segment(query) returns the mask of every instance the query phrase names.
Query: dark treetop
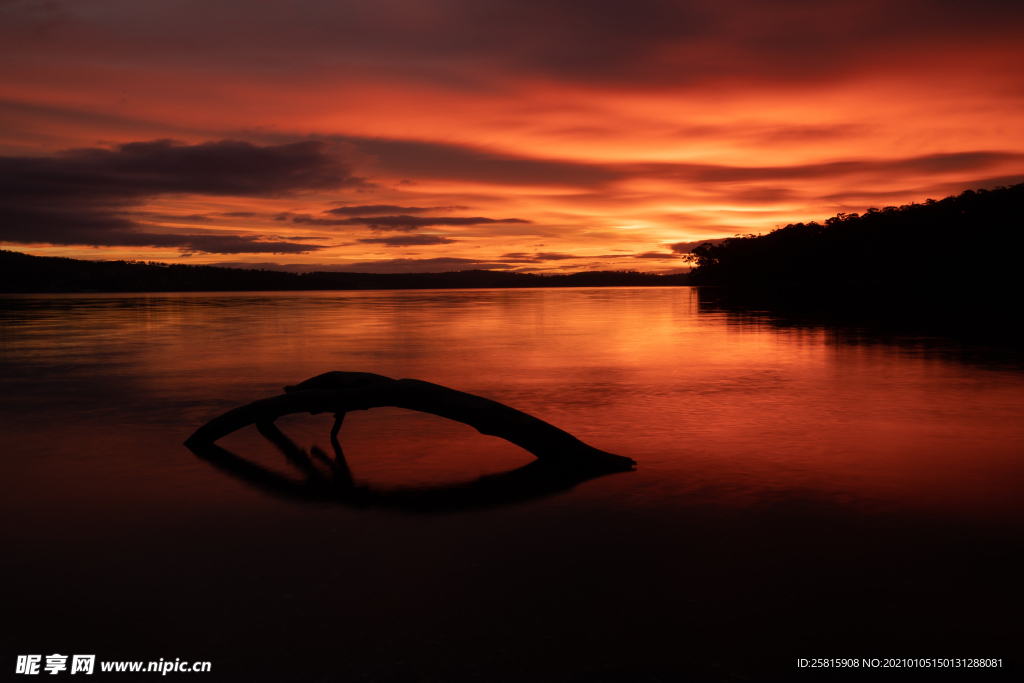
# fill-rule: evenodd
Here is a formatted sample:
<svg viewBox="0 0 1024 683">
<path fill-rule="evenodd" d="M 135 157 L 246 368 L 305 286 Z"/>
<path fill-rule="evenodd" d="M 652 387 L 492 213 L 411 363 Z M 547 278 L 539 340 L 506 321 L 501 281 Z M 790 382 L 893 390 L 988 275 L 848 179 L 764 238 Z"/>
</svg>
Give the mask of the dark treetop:
<svg viewBox="0 0 1024 683">
<path fill-rule="evenodd" d="M 717 245 L 707 243 L 692 250 L 690 260 L 696 266 L 691 273 L 691 285 L 723 285 L 747 288 L 811 287 L 846 284 L 870 284 L 922 289 L 939 282 L 954 282 L 961 287 L 998 293 L 1020 292 L 1024 272 L 1019 263 L 1024 242 L 1024 183 L 1009 187 L 970 191 L 938 201 L 929 199 L 923 204 L 868 209 L 864 215 L 842 213 L 820 224 L 816 222 L 791 224 L 764 235 L 731 238 Z"/>
<path fill-rule="evenodd" d="M 1019 314 L 1024 301 L 1024 270 L 1019 263 L 1024 245 L 1024 184 L 967 192 L 938 201 L 868 210 L 865 214 L 840 214 L 821 223 L 794 223 L 765 235 L 736 237 L 717 244 L 706 243 L 691 250 L 691 285 L 718 285 L 701 293 L 702 305 L 738 311 L 762 311 L 783 319 L 932 335 L 977 338 L 1017 346 L 1024 344 L 1024 318 Z"/>
</svg>

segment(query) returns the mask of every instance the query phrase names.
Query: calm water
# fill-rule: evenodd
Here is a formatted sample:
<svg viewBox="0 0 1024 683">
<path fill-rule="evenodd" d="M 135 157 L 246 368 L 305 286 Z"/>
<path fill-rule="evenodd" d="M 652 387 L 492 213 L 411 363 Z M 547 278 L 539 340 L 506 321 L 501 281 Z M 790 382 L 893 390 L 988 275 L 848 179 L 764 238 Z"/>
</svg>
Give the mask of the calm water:
<svg viewBox="0 0 1024 683">
<path fill-rule="evenodd" d="M 1002 657 L 1010 667 L 1021 658 L 1020 542 L 1024 537 L 1024 374 L 1014 362 L 961 362 L 924 340 L 858 341 L 811 327 L 793 328 L 701 307 L 696 289 L 620 289 L 33 296 L 0 299 L 3 528 L 7 580 L 5 654 L 96 651 L 99 659 L 205 659 L 220 677 L 244 680 L 669 680 L 682 675 L 718 680 L 799 675 L 796 658 L 838 656 Z M 635 458 L 637 470 L 585 481 L 564 491 L 469 510 L 425 513 L 391 503 L 387 492 L 437 490 L 526 465 L 534 458 L 510 444 L 436 417 L 389 408 L 348 415 L 340 439 L 356 482 L 381 494 L 376 505 L 285 500 L 199 460 L 181 444 L 195 428 L 224 411 L 330 369 L 421 379 L 492 398 L 553 423 L 597 448 Z M 221 441 L 234 453 L 278 472 L 299 476 L 252 427 Z M 330 416 L 284 418 L 279 424 L 302 448 L 329 447 Z"/>
</svg>

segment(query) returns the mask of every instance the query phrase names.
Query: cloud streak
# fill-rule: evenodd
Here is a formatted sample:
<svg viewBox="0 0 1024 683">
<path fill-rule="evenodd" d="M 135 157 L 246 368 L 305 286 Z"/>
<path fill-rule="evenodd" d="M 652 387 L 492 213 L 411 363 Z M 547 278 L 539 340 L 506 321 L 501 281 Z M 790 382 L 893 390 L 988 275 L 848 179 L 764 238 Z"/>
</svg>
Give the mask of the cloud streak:
<svg viewBox="0 0 1024 683">
<path fill-rule="evenodd" d="M 399 213 L 403 214 L 420 213 L 436 211 L 465 210 L 469 208 L 465 206 L 412 207 L 407 206 L 387 205 L 361 205 L 359 206 L 345 206 L 327 210 L 326 209 L 325 213 L 347 216 L 368 216 L 386 214 L 394 214 Z"/>
<path fill-rule="evenodd" d="M 450 244 L 456 243 L 458 241 L 437 235 L 405 235 L 391 237 L 358 239 L 357 242 L 364 244 L 379 244 L 391 247 L 424 246 Z"/>
<path fill-rule="evenodd" d="M 469 181 L 475 183 L 520 186 L 585 187 L 602 185 L 623 178 L 623 171 L 608 165 L 512 154 L 478 148 L 466 145 L 404 140 L 340 136 L 332 139 L 353 145 L 366 155 L 375 159 L 380 168 L 397 177 L 414 177 L 421 179 Z"/>
<path fill-rule="evenodd" d="M 360 216 L 343 219 L 331 219 L 319 218 L 306 214 L 292 215 L 292 223 L 322 226 L 365 226 L 377 231 L 398 231 L 409 232 L 422 227 L 445 226 L 473 226 L 495 224 L 530 224 L 530 220 L 515 218 L 508 218 L 496 219 L 484 217 L 418 217 L 407 215 L 375 216 Z"/>
<path fill-rule="evenodd" d="M 543 263 L 555 261 L 580 260 L 596 261 L 614 259 L 636 258 L 650 260 L 678 260 L 679 256 L 675 253 L 655 252 L 651 251 L 640 253 L 626 253 L 591 255 L 584 255 L 556 252 L 537 252 L 533 253 L 521 252 L 514 252 L 503 254 L 502 258 L 505 263 L 514 264 L 537 263 Z"/>
<path fill-rule="evenodd" d="M 24 244 L 50 243 L 71 245 L 176 247 L 185 252 L 236 253 L 304 253 L 324 248 L 281 241 L 265 241 L 256 236 L 202 234 L 186 235 L 153 232 L 133 216 L 133 209 L 161 195 L 196 195 L 258 197 L 290 196 L 302 192 L 343 188 L 361 183 L 344 162 L 330 152 L 328 143 L 312 141 L 261 147 L 245 142 L 227 140 L 190 145 L 167 140 L 123 144 L 111 149 L 95 148 L 70 150 L 51 157 L 0 157 L 0 241 Z M 202 220 L 204 216 L 192 213 L 172 220 Z"/>
<path fill-rule="evenodd" d="M 380 170 L 394 176 L 414 175 L 423 178 L 470 183 L 558 188 L 586 188 L 605 191 L 620 183 L 646 179 L 666 180 L 678 183 L 725 184 L 834 179 L 862 176 L 886 180 L 898 176 L 933 176 L 955 173 L 971 173 L 1007 165 L 1024 165 L 1024 153 L 995 150 L 976 150 L 895 158 L 875 158 L 865 157 L 825 163 L 804 163 L 772 165 L 755 165 L 687 163 L 584 162 L 496 153 L 456 144 L 426 143 L 409 140 L 344 139 L 362 152 L 374 158 Z M 792 192 L 785 188 L 767 188 L 749 192 L 748 200 L 755 203 L 788 198 Z M 345 207 L 326 211 L 338 215 L 354 215 L 356 207 Z M 465 208 L 461 207 L 437 207 L 433 209 L 413 207 L 406 213 Z"/>
</svg>

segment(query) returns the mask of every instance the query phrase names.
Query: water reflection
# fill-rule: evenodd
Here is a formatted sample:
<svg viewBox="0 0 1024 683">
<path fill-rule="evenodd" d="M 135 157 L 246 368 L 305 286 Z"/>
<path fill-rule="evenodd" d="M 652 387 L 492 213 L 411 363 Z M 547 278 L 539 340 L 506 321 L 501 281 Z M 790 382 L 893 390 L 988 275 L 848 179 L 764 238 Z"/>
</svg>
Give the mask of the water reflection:
<svg viewBox="0 0 1024 683">
<path fill-rule="evenodd" d="M 566 491 L 585 481 L 623 471 L 619 469 L 575 466 L 539 460 L 510 471 L 488 475 L 469 481 L 444 485 L 391 489 L 355 484 L 341 446 L 334 434 L 330 437 L 334 458 L 329 457 L 315 445 L 307 452 L 296 444 L 273 423 L 258 424 L 259 432 L 270 441 L 303 478 L 297 480 L 230 452 L 214 443 L 192 442 L 186 445 L 196 455 L 233 477 L 269 495 L 293 501 L 331 503 L 357 508 L 378 508 L 417 512 L 445 512 L 489 509 L 542 498 Z"/>
<path fill-rule="evenodd" d="M 953 361 L 1022 372 L 1024 368 L 1024 324 L 1016 308 L 999 308 L 997 298 L 973 310 L 965 310 L 962 297 L 949 296 L 950 305 L 942 309 L 939 296 L 926 307 L 886 296 L 884 292 L 873 292 L 869 295 L 840 291 L 844 296 L 840 302 L 820 294 L 808 293 L 802 297 L 782 297 L 748 292 L 742 293 L 719 287 L 693 288 L 701 312 L 708 315 L 723 314 L 735 325 L 759 326 L 799 333 L 823 333 L 825 343 L 846 345 L 879 344 Z"/>
<path fill-rule="evenodd" d="M 4 611 L 9 653 L 90 652 L 112 659 L 175 657 L 214 661 L 228 680 L 640 681 L 662 680 L 788 680 L 798 656 L 1021 657 L 1024 599 L 1019 575 L 1024 521 L 1024 375 L 979 351 L 965 359 L 915 335 L 888 339 L 867 329 L 711 305 L 701 289 L 212 294 L 0 298 L 0 408 L 5 428 L 0 464 L 0 545 L 11 592 Z M 615 478 L 551 469 L 512 444 L 432 415 L 388 408 L 349 413 L 337 444 L 318 450 L 330 428 L 329 415 L 281 418 L 280 433 L 244 428 L 196 455 L 180 446 L 199 424 L 287 384 L 336 368 L 423 379 L 515 406 L 603 450 L 636 458 L 638 471 Z"/>
<path fill-rule="evenodd" d="M 699 486 L 722 491 L 723 506 L 811 491 L 825 499 L 884 506 L 1021 516 L 1024 383 L 1017 369 L 988 347 L 962 345 L 970 354 L 946 353 L 941 339 L 883 334 L 866 327 L 840 327 L 782 312 L 729 307 L 702 288 L 603 290 L 495 290 L 0 297 L 0 405 L 10 422 L 6 438 L 13 452 L 47 448 L 65 459 L 67 472 L 90 478 L 96 471 L 138 473 L 169 489 L 216 485 L 181 459 L 180 442 L 211 417 L 298 380 L 335 368 L 422 379 L 516 406 L 605 451 L 628 454 L 645 465 L 619 499 L 670 510 Z M 500 445 L 471 439 L 452 449 L 446 435 L 417 416 L 371 413 L 354 418 L 341 440 L 350 458 L 376 483 L 438 485 L 524 464 Z M 115 434 L 166 434 L 166 440 L 150 443 L 146 462 L 110 446 Z M 3 466 L 41 474 L 50 460 L 9 459 Z M 582 486 L 573 495 L 589 495 L 594 486 Z"/>
</svg>

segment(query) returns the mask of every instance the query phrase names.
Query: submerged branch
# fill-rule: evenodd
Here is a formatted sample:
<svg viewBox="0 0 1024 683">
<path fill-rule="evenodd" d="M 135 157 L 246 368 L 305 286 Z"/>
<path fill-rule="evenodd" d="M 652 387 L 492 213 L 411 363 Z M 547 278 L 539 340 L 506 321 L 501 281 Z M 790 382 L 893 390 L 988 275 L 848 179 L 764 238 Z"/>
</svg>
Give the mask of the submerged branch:
<svg viewBox="0 0 1024 683">
<path fill-rule="evenodd" d="M 336 418 L 334 436 L 346 412 L 381 407 L 395 407 L 433 414 L 472 426 L 483 434 L 503 438 L 523 448 L 542 460 L 614 470 L 629 470 L 636 464 L 632 459 L 605 452 L 588 445 L 564 431 L 537 418 L 494 401 L 427 382 L 410 379 L 396 380 L 370 373 L 328 372 L 286 389 L 285 394 L 257 401 L 230 411 L 200 427 L 185 443 L 190 447 L 208 444 L 251 424 L 270 423 L 285 415 L 297 413 L 333 413 Z"/>
</svg>

